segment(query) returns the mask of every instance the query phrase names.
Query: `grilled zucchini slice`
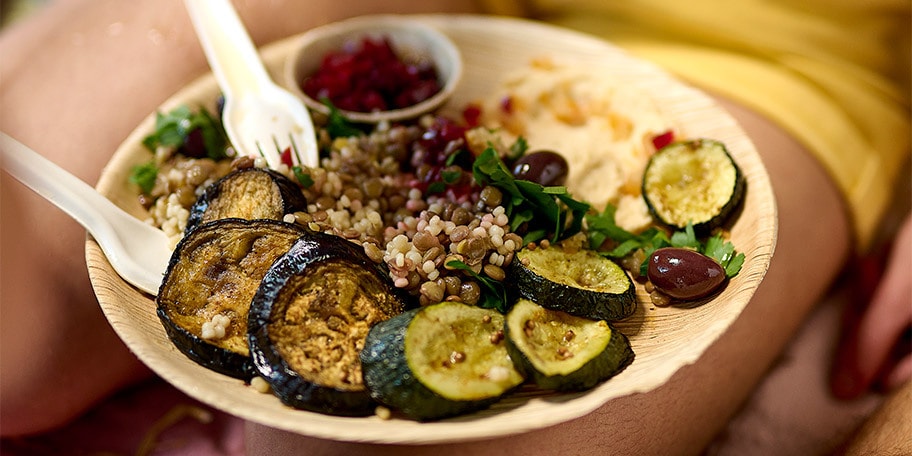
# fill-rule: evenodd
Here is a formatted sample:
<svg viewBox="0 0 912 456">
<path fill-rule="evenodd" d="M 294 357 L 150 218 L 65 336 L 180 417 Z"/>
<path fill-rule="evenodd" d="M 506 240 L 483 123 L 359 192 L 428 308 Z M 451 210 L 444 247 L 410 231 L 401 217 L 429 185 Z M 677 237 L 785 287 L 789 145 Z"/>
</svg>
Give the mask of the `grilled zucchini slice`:
<svg viewBox="0 0 912 456">
<path fill-rule="evenodd" d="M 674 229 L 683 229 L 690 223 L 698 234 L 707 234 L 713 229 L 724 225 L 741 205 L 746 187 L 746 181 L 740 169 L 731 157 L 724 144 L 718 141 L 706 139 L 698 139 L 669 144 L 651 157 L 643 175 L 642 193 L 649 210 L 659 222 Z"/>
<path fill-rule="evenodd" d="M 456 302 L 443 302 L 404 313 L 372 328 L 361 356 L 365 382 L 376 400 L 414 419 L 425 421 L 439 419 L 486 408 L 520 385 L 525 380 L 509 357 L 503 337 L 504 316 L 498 312 Z"/>
<path fill-rule="evenodd" d="M 195 362 L 220 373 L 245 380 L 251 378 L 253 373 L 247 342 L 247 322 L 250 303 L 263 277 L 274 261 L 286 252 L 306 230 L 296 225 L 270 220 L 221 219 L 201 225 L 181 240 L 174 251 L 156 299 L 157 313 L 169 337 L 178 349 Z"/>
<path fill-rule="evenodd" d="M 512 281 L 510 286 L 512 295 L 533 301 L 544 307 L 595 320 L 621 320 L 633 314 L 636 308 L 635 288 L 633 282 L 624 270 L 610 259 L 590 250 L 580 250 L 570 253 L 557 245 L 544 248 L 524 248 L 516 253 L 516 258 L 511 265 Z"/>
<path fill-rule="evenodd" d="M 191 231 L 202 223 L 224 218 L 259 219 L 282 220 L 285 214 L 306 210 L 307 202 L 299 186 L 285 176 L 273 170 L 253 167 L 233 171 L 207 187 L 205 191 L 191 208 L 185 232 Z"/>
<path fill-rule="evenodd" d="M 592 320 L 545 308 L 525 299 L 519 299 L 506 316 L 505 333 L 508 351 L 523 373 L 541 388 L 562 391 L 580 391 L 589 389 L 617 374 L 632 362 L 634 355 L 626 336 L 614 329 L 605 320 Z"/>
<path fill-rule="evenodd" d="M 343 416 L 361 416 L 373 413 L 375 406 L 363 382 L 359 355 L 371 327 L 404 311 L 411 304 L 408 295 L 392 285 L 386 270 L 369 259 L 361 248 L 343 238 L 311 231 L 295 243 L 287 254 L 278 259 L 266 274 L 252 301 L 248 325 L 249 346 L 259 375 L 267 380 L 276 396 L 286 404 L 296 408 Z"/>
</svg>

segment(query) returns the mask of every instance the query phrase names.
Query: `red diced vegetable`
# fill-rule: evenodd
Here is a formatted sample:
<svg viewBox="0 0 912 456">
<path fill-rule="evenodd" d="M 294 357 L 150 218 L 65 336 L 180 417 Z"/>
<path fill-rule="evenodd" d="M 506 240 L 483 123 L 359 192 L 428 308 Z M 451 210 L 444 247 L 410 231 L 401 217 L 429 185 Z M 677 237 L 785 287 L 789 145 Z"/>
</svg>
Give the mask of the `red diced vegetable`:
<svg viewBox="0 0 912 456">
<path fill-rule="evenodd" d="M 674 141 L 674 133 L 671 129 L 667 131 L 652 138 L 652 143 L 656 150 L 662 149 L 664 147 L 670 144 Z"/>
</svg>

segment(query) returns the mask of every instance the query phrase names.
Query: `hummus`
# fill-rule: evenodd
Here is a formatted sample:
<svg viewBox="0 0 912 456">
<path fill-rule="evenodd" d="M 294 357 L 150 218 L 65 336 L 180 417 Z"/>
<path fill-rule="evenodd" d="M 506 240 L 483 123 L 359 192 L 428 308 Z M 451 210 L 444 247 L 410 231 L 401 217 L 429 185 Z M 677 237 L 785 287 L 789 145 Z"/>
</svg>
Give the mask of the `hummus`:
<svg viewBox="0 0 912 456">
<path fill-rule="evenodd" d="M 587 201 L 600 211 L 610 202 L 617 207 L 617 224 L 630 231 L 642 230 L 651 223 L 647 208 L 640 195 L 641 178 L 648 159 L 656 151 L 651 141 L 654 137 L 673 128 L 648 95 L 621 83 L 592 68 L 562 66 L 546 59 L 540 59 L 506 77 L 493 94 L 482 103 L 482 124 L 493 127 L 510 143 L 520 136 L 526 138 L 531 150 L 549 149 L 561 153 L 569 163 L 568 189 L 575 198 Z"/>
</svg>

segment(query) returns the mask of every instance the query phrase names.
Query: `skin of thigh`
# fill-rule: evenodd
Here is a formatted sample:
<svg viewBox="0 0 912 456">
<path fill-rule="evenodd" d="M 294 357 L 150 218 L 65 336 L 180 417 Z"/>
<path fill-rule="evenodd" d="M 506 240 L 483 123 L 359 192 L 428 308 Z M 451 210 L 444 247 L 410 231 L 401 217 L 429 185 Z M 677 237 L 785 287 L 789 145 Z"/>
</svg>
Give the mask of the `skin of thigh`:
<svg viewBox="0 0 912 456">
<path fill-rule="evenodd" d="M 111 153 L 141 121 L 177 90 L 209 70 L 181 0 L 63 0 L 51 3 L 32 17 L 5 28 L 0 36 L 0 108 L 0 129 L 90 184 L 96 182 Z M 85 231 L 57 209 L 4 173 L 0 173 L 2 228 L 0 232 L 0 291 L 0 433 L 5 436 L 35 433 L 61 425 L 118 389 L 150 374 L 124 346 L 104 319 L 89 283 L 84 256 Z M 352 0 L 346 2 L 277 0 L 268 2 L 234 2 L 257 45 L 265 44 L 327 22 L 361 14 L 409 12 L 470 12 L 471 0 L 388 1 Z"/>
<path fill-rule="evenodd" d="M 850 442 L 840 451 L 846 456 L 885 455 L 903 455 L 912 454 L 912 398 L 912 382 L 907 381 L 904 385 L 892 392 L 883 403 L 861 427 Z"/>
<path fill-rule="evenodd" d="M 373 454 L 441 455 L 446 454 L 503 455 L 553 454 L 576 455 L 595 454 L 644 455 L 698 454 L 734 414 L 781 352 L 787 342 L 842 268 L 849 251 L 849 228 L 840 195 L 817 162 L 790 136 L 761 116 L 736 104 L 720 99 L 720 103 L 741 123 L 762 155 L 776 193 L 780 221 L 777 247 L 766 278 L 738 320 L 695 364 L 682 368 L 663 386 L 651 392 L 614 399 L 588 415 L 566 423 L 520 435 L 492 440 L 442 446 L 388 446 L 333 442 L 300 436 L 249 423 L 247 433 L 248 454 L 305 454 L 312 455 Z"/>
</svg>

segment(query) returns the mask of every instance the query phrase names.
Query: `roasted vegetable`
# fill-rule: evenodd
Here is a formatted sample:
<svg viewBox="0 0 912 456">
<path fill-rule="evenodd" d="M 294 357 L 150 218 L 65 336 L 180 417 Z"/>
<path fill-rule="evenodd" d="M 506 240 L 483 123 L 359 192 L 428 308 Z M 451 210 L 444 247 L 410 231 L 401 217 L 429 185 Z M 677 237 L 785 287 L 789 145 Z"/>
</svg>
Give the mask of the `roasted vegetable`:
<svg viewBox="0 0 912 456">
<path fill-rule="evenodd" d="M 519 299 L 506 317 L 505 333 L 508 351 L 523 373 L 543 389 L 566 391 L 579 391 L 589 389 L 615 375 L 632 362 L 634 356 L 627 338 L 603 320 L 592 320 L 544 308 L 529 300 Z"/>
<path fill-rule="evenodd" d="M 591 250 L 566 251 L 561 247 L 527 248 L 518 251 L 511 265 L 511 295 L 531 300 L 544 307 L 591 319 L 613 321 L 629 317 L 636 310 L 635 288 L 633 282 L 623 269 L 611 260 Z"/>
<path fill-rule="evenodd" d="M 361 356 L 365 382 L 375 399 L 411 418 L 424 421 L 433 420 L 486 408 L 522 383 L 524 378 L 516 369 L 507 352 L 503 335 L 503 315 L 494 310 L 476 307 L 457 302 L 443 302 L 404 313 L 372 328 Z"/>
<path fill-rule="evenodd" d="M 740 206 L 745 192 L 746 181 L 738 167 L 729 154 L 723 143 L 707 139 L 699 139 L 690 141 L 677 142 L 664 147 L 651 157 L 643 176 L 642 193 L 649 210 L 659 222 L 675 229 L 684 229 L 690 222 L 698 234 L 708 234 L 712 229 L 723 225 Z"/>
<path fill-rule="evenodd" d="M 253 167 L 233 171 L 208 187 L 191 208 L 186 229 L 186 233 L 206 222 L 224 218 L 259 219 L 267 219 L 282 220 L 284 215 L 298 211 L 306 211 L 307 202 L 299 186 L 290 179 L 275 171 L 267 169 Z"/>
<path fill-rule="evenodd" d="M 394 288 L 386 270 L 369 259 L 362 248 L 343 238 L 312 231 L 299 240 L 266 274 L 252 301 L 248 324 L 249 344 L 257 371 L 272 386 L 273 392 L 285 403 L 293 407 L 335 415 L 355 416 L 371 414 L 376 405 L 371 399 L 362 379 L 359 355 L 371 327 L 404 311 L 409 303 L 409 297 L 398 288 Z"/>
<path fill-rule="evenodd" d="M 169 337 L 180 351 L 198 363 L 210 369 L 236 378 L 247 379 L 252 376 L 252 365 L 247 344 L 247 316 L 251 300 L 262 278 L 275 260 L 286 252 L 305 231 L 296 225 L 270 220 L 223 219 L 201 225 L 182 239 L 176 247 L 156 298 L 157 312 Z"/>
</svg>

